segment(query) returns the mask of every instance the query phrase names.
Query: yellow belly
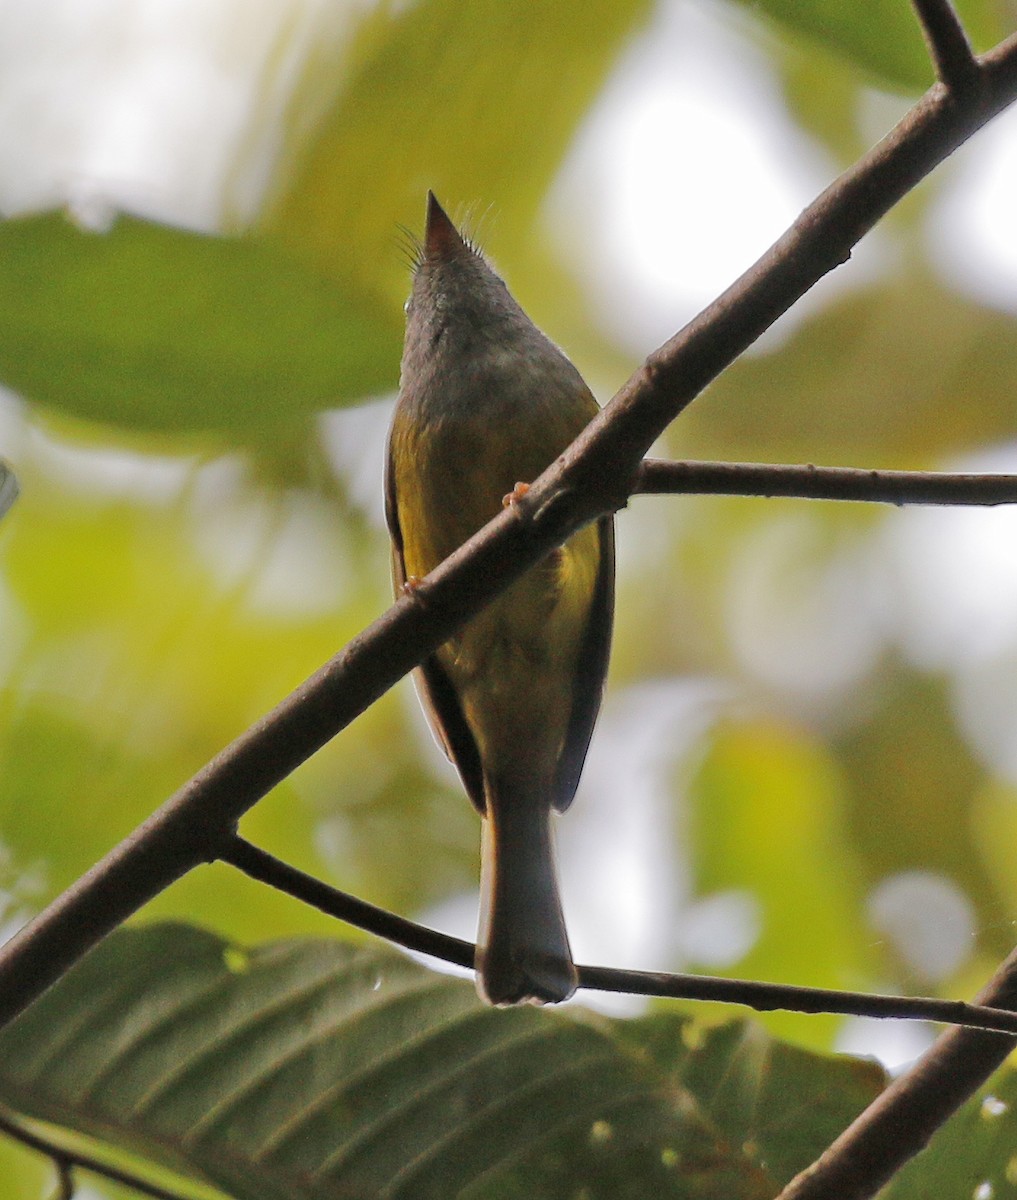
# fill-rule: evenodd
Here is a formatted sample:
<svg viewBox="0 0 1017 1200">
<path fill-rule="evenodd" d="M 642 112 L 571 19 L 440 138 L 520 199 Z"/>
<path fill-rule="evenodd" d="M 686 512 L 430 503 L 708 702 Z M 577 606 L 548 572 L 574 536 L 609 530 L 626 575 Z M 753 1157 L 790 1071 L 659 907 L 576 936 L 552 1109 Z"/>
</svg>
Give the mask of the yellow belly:
<svg viewBox="0 0 1017 1200">
<path fill-rule="evenodd" d="M 503 764 L 528 758 L 539 778 L 552 776 L 569 725 L 576 669 L 600 567 L 600 545 L 596 526 L 584 529 L 522 577 L 438 651 L 438 658 L 449 677 L 488 771 L 498 772 Z M 504 456 L 491 443 L 490 430 L 471 423 L 423 436 L 417 427 L 397 421 L 392 433 L 397 445 L 395 486 L 405 575 L 423 577 L 502 509 L 503 498 L 519 482 L 533 480 L 555 456 L 557 443 L 567 444 L 585 421 L 585 414 L 577 414 L 572 428 L 554 430 L 555 446 L 533 447 L 520 432 L 501 429 L 509 453 Z"/>
<path fill-rule="evenodd" d="M 572 711 L 575 674 L 596 581 L 600 547 L 595 527 L 576 534 L 569 542 L 520 579 L 439 650 L 438 657 L 457 692 L 461 708 L 488 769 L 496 773 L 509 763 L 527 761 L 536 779 L 550 778 L 561 753 Z"/>
</svg>

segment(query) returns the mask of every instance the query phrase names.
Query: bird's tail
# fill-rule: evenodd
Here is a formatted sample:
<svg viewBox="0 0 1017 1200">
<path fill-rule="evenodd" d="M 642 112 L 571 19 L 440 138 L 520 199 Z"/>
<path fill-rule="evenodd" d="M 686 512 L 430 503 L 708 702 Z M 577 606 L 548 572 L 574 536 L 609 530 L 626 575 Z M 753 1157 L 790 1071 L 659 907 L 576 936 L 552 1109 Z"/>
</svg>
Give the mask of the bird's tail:
<svg viewBox="0 0 1017 1200">
<path fill-rule="evenodd" d="M 557 1002 L 567 999 L 576 989 L 577 977 L 568 940 L 557 883 L 549 804 L 539 790 L 527 791 L 487 787 L 487 811 L 483 824 L 480 934 L 476 959 L 478 990 L 491 1004 L 504 1005 L 525 1002 Z"/>
</svg>

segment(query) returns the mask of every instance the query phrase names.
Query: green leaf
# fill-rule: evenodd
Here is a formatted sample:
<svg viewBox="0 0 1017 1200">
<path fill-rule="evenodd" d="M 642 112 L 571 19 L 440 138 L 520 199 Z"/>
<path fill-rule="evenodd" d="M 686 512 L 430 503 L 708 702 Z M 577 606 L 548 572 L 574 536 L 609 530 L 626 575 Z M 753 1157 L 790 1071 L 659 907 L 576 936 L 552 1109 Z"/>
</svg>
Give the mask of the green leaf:
<svg viewBox="0 0 1017 1200">
<path fill-rule="evenodd" d="M 426 187 L 435 186 L 448 204 L 495 203 L 503 217 L 491 239 L 504 249 L 506 228 L 517 246 L 530 235 L 535 211 L 577 128 L 632 29 L 650 13 L 649 0 L 601 0 L 592 7 L 574 0 L 542 10 L 520 0 L 485 0 L 465 8 L 448 0 L 379 6 L 362 17 L 323 18 L 321 42 L 308 55 L 296 93 L 280 116 L 275 95 L 263 96 L 257 121 L 280 125 L 282 146 L 274 201 L 259 234 L 234 239 L 202 236 L 121 216 L 107 234 L 85 232 L 53 213 L 0 225 L 0 380 L 25 396 L 62 412 L 138 430 L 229 433 L 232 441 L 263 443 L 312 414 L 396 386 L 407 270 L 398 249 L 400 224 L 419 229 Z"/>
<path fill-rule="evenodd" d="M 582 1014 L 484 1008 L 468 983 L 435 974 L 386 949 L 358 950 L 331 940 L 282 941 L 245 952 L 193 927 L 163 925 L 115 933 L 0 1035 L 0 1099 L 22 1114 L 101 1139 L 111 1157 L 118 1146 L 243 1198 L 290 1200 L 341 1196 L 550 1200 L 562 1196 L 763 1199 L 816 1155 L 884 1084 L 877 1069 L 784 1047 L 750 1026 L 730 1025 L 696 1040 L 688 1018 L 665 1014 L 634 1022 L 611 1022 Z"/>
<path fill-rule="evenodd" d="M 958 1113 L 934 1135 L 928 1147 L 902 1169 L 880 1195 L 881 1200 L 928 1200 L 930 1196 L 996 1199 L 1014 1196 L 1017 1185 L 1017 1073 L 1008 1065 L 997 1073 L 989 1085 L 960 1109 Z"/>
<path fill-rule="evenodd" d="M 820 140 L 837 162 L 847 166 L 868 148 L 858 124 L 858 99 L 864 82 L 844 58 L 819 45 L 796 39 L 789 39 L 776 48 L 774 65 L 778 72 L 786 105 L 793 120 L 803 131 Z"/>
<path fill-rule="evenodd" d="M 957 730 L 950 693 L 944 680 L 899 670 L 887 673 L 867 698 L 873 712 L 868 722 L 850 730 L 838 740 L 837 752 L 848 782 L 850 837 L 860 854 L 870 884 L 900 871 L 921 870 L 937 872 L 955 882 L 979 908 L 981 934 L 991 954 L 1005 954 L 1011 946 L 1010 929 L 999 927 L 999 898 L 976 851 L 973 807 L 981 773 L 979 765 Z"/>
<path fill-rule="evenodd" d="M 918 21 L 911 5 L 897 0 L 871 0 L 863 5 L 844 4 L 841 0 L 751 0 L 752 11 L 763 11 L 778 24 L 849 59 L 884 86 L 909 91 L 923 90 L 934 82 L 934 72 Z M 958 0 L 956 7 L 976 48 L 986 49 L 1005 35 L 999 7 L 986 0 Z"/>
<path fill-rule="evenodd" d="M 827 1057 L 771 1038 L 758 1023 L 738 1020 L 707 1030 L 697 1037 L 694 1025 L 686 1029 L 683 1039 L 676 1038 L 676 1017 L 660 1013 L 626 1025 L 615 1023 L 622 1036 L 634 1038 L 694 1096 L 701 1109 L 731 1143 L 762 1164 L 776 1185 L 783 1186 L 807 1165 L 878 1095 L 888 1080 L 877 1062 L 840 1056 Z"/>
<path fill-rule="evenodd" d="M 829 987 L 848 987 L 864 974 L 870 960 L 864 936 L 858 925 L 859 888 L 842 815 L 843 782 L 830 755 L 802 732 L 772 722 L 724 726 L 717 731 L 692 788 L 692 835 L 695 845 L 698 889 L 705 894 L 729 891 L 748 892 L 758 909 L 760 925 L 758 938 L 736 965 L 738 975 L 772 978 Z M 768 1025 L 822 1042 L 840 1022 L 838 1018 L 779 1013 L 767 1017 Z"/>
<path fill-rule="evenodd" d="M 121 216 L 106 234 L 83 231 L 56 212 L 0 223 L 0 379 L 28 398 L 76 416 L 146 430 L 230 432 L 237 441 L 257 440 L 269 431 L 290 428 L 315 411 L 351 401 L 395 384 L 402 324 L 398 310 L 336 275 L 330 280 L 259 239 L 209 237 Z"/>
<path fill-rule="evenodd" d="M 1017 837 L 1017 788 L 1006 779 L 977 780 L 970 806 L 971 839 L 998 900 L 991 914 L 993 919 L 984 923 L 989 936 L 984 939 L 998 953 L 999 942 L 1011 941 L 1009 922 L 1000 922 L 999 903 L 1008 915 L 1017 914 L 1017 865 L 1010 850 Z"/>
<path fill-rule="evenodd" d="M 26 1149 L 17 1141 L 0 1137 L 0 1178 L 4 1181 L 6 1200 L 12 1200 L 16 1197 L 30 1197 L 34 1200 L 52 1195 L 55 1174 L 49 1161 Z"/>
</svg>

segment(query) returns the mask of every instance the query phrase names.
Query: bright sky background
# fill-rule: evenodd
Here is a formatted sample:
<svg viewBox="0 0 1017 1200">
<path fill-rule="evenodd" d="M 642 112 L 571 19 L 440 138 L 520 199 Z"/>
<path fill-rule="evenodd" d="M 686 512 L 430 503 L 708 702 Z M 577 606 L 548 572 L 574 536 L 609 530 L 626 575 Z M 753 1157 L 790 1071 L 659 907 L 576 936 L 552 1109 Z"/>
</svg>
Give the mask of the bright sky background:
<svg viewBox="0 0 1017 1200">
<path fill-rule="evenodd" d="M 837 172 L 830 159 L 785 114 L 776 78 L 747 28 L 747 20 L 737 6 L 700 0 L 662 5 L 651 29 L 627 52 L 568 159 L 551 203 L 552 219 L 580 268 L 589 271 L 603 318 L 639 353 L 660 342 L 725 288 L 773 242 Z M 958 153 L 950 166 L 951 182 L 929 228 L 942 269 L 957 284 L 990 303 L 1017 309 L 1017 245 L 1013 216 L 1017 194 L 1017 112 L 1011 109 Z M 837 271 L 817 289 L 820 299 L 832 288 L 852 287 L 871 280 L 891 248 L 877 230 L 862 242 L 848 270 Z M 873 94 L 858 116 L 874 140 L 906 109 L 905 101 Z M 576 230 L 576 213 L 586 211 L 589 223 Z M 799 311 L 815 302 L 807 296 Z"/>
</svg>

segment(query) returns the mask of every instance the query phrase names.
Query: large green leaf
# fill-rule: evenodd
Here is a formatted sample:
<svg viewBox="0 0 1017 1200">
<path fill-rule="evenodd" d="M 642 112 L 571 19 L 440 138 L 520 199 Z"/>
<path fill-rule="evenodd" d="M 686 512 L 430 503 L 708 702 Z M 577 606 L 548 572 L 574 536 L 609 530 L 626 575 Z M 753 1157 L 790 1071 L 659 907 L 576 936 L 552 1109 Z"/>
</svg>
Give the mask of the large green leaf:
<svg viewBox="0 0 1017 1200">
<path fill-rule="evenodd" d="M 0 223 L 0 380 L 29 398 L 79 416 L 141 429 L 229 431 L 234 441 L 246 441 L 292 425 L 313 412 L 395 385 L 401 335 L 400 313 L 334 273 L 330 280 L 259 239 L 204 236 L 121 216 L 107 234 L 82 231 L 57 212 Z"/>
<path fill-rule="evenodd" d="M 772 722 L 757 721 L 718 729 L 691 788 L 691 838 L 694 844 L 697 888 L 704 896 L 732 890 L 749 894 L 759 918 L 758 937 L 734 966 L 738 975 L 773 978 L 816 986 L 847 987 L 865 974 L 871 959 L 855 915 L 860 902 L 856 867 L 845 835 L 843 781 L 823 747 L 802 731 Z M 767 1017 L 783 1033 L 793 1029 L 797 1037 L 828 1038 L 840 1019 L 827 1016 L 807 1018 L 785 1013 Z"/>
<path fill-rule="evenodd" d="M 934 1135 L 927 1149 L 907 1164 L 880 1195 L 882 1200 L 926 1200 L 933 1196 L 948 1200 L 1000 1200 L 1014 1195 L 1017 1188 L 1017 1161 L 1014 1150 L 1017 1140 L 1017 1075 L 1012 1066 L 1007 1066 L 951 1120 Z"/>
<path fill-rule="evenodd" d="M 702 1112 L 722 1131 L 731 1144 L 762 1165 L 775 1184 L 782 1186 L 807 1165 L 879 1092 L 887 1080 L 876 1062 L 840 1056 L 822 1056 L 770 1037 L 757 1022 L 739 1020 L 715 1027 L 696 1037 L 696 1026 L 686 1028 L 684 1037 L 676 1037 L 678 1022 L 672 1014 L 660 1013 L 634 1022 L 613 1024 L 616 1032 L 646 1048 L 658 1065 L 669 1070 L 695 1098 Z"/>
<path fill-rule="evenodd" d="M 270 944 L 248 953 L 189 926 L 165 925 L 116 933 L 0 1036 L 0 1099 L 23 1115 L 87 1134 L 155 1161 L 244 1198 L 385 1197 L 557 1198 L 564 1196 L 766 1198 L 816 1154 L 882 1088 L 882 1073 L 871 1065 L 816 1056 L 775 1043 L 758 1029 L 734 1024 L 693 1039 L 689 1019 L 665 1014 L 630 1023 L 523 1008 L 499 1012 L 480 1005 L 470 984 L 435 974 L 386 949 L 355 950 L 339 942 L 306 940 Z"/>
</svg>

